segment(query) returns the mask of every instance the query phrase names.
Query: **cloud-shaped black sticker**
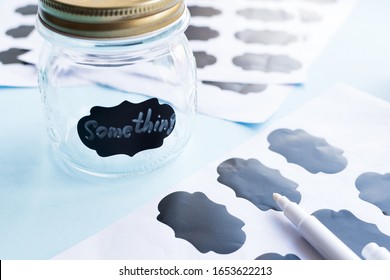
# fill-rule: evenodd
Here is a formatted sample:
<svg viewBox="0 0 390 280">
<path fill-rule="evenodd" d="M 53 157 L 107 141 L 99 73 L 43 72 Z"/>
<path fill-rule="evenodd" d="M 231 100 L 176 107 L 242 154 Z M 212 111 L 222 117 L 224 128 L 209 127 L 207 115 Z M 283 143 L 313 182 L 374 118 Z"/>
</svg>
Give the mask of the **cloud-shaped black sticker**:
<svg viewBox="0 0 390 280">
<path fill-rule="evenodd" d="M 278 129 L 269 134 L 267 139 L 270 144 L 269 148 L 270 150 L 280 154 L 286 158 L 288 162 L 297 164 L 314 174 L 321 172 L 329 174 L 337 173 L 345 169 L 347 165 L 347 159 L 342 155 L 344 151 L 327 143 L 326 139 L 313 136 L 301 129 L 292 130 L 288 129 Z"/>
<path fill-rule="evenodd" d="M 7 30 L 6 33 L 8 35 L 14 38 L 25 38 L 29 36 L 34 29 L 34 26 L 30 25 L 20 25 L 19 27 Z"/>
<path fill-rule="evenodd" d="M 254 84 L 240 83 L 224 82 L 206 81 L 202 81 L 202 83 L 208 85 L 215 86 L 221 89 L 222 90 L 227 90 L 232 91 L 243 94 L 254 93 L 259 93 L 264 91 L 267 87 L 267 85 L 263 84 Z"/>
<path fill-rule="evenodd" d="M 234 65 L 238 66 L 245 70 L 255 70 L 265 72 L 273 72 L 290 73 L 299 69 L 302 68 L 302 64 L 297 60 L 287 55 L 278 55 L 264 54 L 246 53 L 239 56 L 234 57 L 232 61 Z"/>
<path fill-rule="evenodd" d="M 206 26 L 195 26 L 191 25 L 186 29 L 185 34 L 189 41 L 190 40 L 194 40 L 207 41 L 211 39 L 215 38 L 219 36 L 219 32 Z"/>
<path fill-rule="evenodd" d="M 281 210 L 275 202 L 273 198 L 273 193 L 279 193 L 287 197 L 292 201 L 299 203 L 301 198 L 300 193 L 296 190 L 298 184 L 282 176 L 279 170 L 268 168 L 256 159 L 250 159 L 246 160 L 238 158 L 233 158 L 225 161 L 217 167 L 217 171 L 220 176 L 216 179 L 221 183 L 233 189 L 237 196 L 248 200 L 261 210 L 266 211 L 272 209 L 279 211 Z"/>
<path fill-rule="evenodd" d="M 193 5 L 195 6 L 189 5 L 188 8 L 192 17 L 210 17 L 215 16 L 221 14 L 221 11 L 212 7 L 205 7 L 199 6 Z"/>
<path fill-rule="evenodd" d="M 287 12 L 283 10 L 279 10 L 263 9 L 248 8 L 241 10 L 237 11 L 237 14 L 247 19 L 249 19 L 258 20 L 266 22 L 282 22 L 290 20 L 294 18 L 293 14 Z"/>
<path fill-rule="evenodd" d="M 194 51 L 193 53 L 196 60 L 197 69 L 198 68 L 204 68 L 207 66 L 215 64 L 217 62 L 217 58 L 215 56 L 208 54 L 204 51 Z"/>
<path fill-rule="evenodd" d="M 80 119 L 77 127 L 79 136 L 82 142 L 89 148 L 95 150 L 99 156 L 105 157 L 118 154 L 124 154 L 132 156 L 139 152 L 144 150 L 157 148 L 162 146 L 164 139 L 170 135 L 174 128 L 176 119 L 173 108 L 167 104 L 160 105 L 157 98 L 153 98 L 137 104 L 126 101 L 117 106 L 108 108 L 96 106 L 90 110 L 90 115 Z"/>
<path fill-rule="evenodd" d="M 359 197 L 363 200 L 373 204 L 377 206 L 382 212 L 385 216 L 390 216 L 390 172 L 383 175 L 373 172 L 368 172 L 360 175 L 356 180 L 355 184 L 357 188 L 360 192 Z"/>
<path fill-rule="evenodd" d="M 268 253 L 261 255 L 254 260 L 299 260 L 301 259 L 297 256 L 293 254 L 288 254 L 284 256 L 277 253 Z"/>
<path fill-rule="evenodd" d="M 384 247 L 390 250 L 390 236 L 387 235 L 381 232 L 375 224 L 365 222 L 359 219 L 347 210 L 341 210 L 337 212 L 327 209 L 323 209 L 317 211 L 312 214 L 318 219 L 353 251 L 361 257 L 363 257 L 361 253 L 363 248 L 369 243 L 373 242 L 377 243 L 380 247 Z"/>
<path fill-rule="evenodd" d="M 19 56 L 26 53 L 30 51 L 30 50 L 27 49 L 11 48 L 5 51 L 1 52 L 0 53 L 0 63 L 5 64 L 3 65 L 12 64 L 20 64 L 27 65 L 30 63 L 27 63 L 21 60 L 19 60 L 18 56 Z"/>
<path fill-rule="evenodd" d="M 157 220 L 167 225 L 173 229 L 177 238 L 181 238 L 188 241 L 198 250 L 202 253 L 213 251 L 220 254 L 229 254 L 241 248 L 246 239 L 246 235 L 242 228 L 245 225 L 243 221 L 231 215 L 224 206 L 211 201 L 204 193 L 198 192 L 191 194 L 187 192 L 175 192 L 168 195 L 161 200 L 158 206 L 159 213 Z"/>
<path fill-rule="evenodd" d="M 284 31 L 262 30 L 257 30 L 247 29 L 242 31 L 235 33 L 235 37 L 240 40 L 248 44 L 260 44 L 269 45 L 273 44 L 278 45 L 287 45 L 298 41 L 298 37 L 296 35 L 288 33 Z"/>
<path fill-rule="evenodd" d="M 16 9 L 15 12 L 19 13 L 20 14 L 25 16 L 30 15 L 36 15 L 38 10 L 38 5 L 34 5 L 30 4 Z"/>
</svg>

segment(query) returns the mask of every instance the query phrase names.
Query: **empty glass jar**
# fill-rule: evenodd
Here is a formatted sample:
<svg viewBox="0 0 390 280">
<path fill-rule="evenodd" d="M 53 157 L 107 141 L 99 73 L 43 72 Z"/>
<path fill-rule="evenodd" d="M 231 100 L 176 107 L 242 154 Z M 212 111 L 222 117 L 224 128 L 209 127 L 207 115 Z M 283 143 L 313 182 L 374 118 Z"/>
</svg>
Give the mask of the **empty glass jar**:
<svg viewBox="0 0 390 280">
<path fill-rule="evenodd" d="M 43 101 L 44 113 L 47 120 L 48 132 L 52 143 L 59 156 L 69 165 L 79 170 L 92 174 L 106 176 L 118 176 L 148 172 L 166 163 L 179 154 L 189 139 L 193 127 L 197 105 L 195 61 L 184 33 L 189 21 L 189 13 L 183 0 L 94 1 L 90 0 L 39 0 L 39 8 L 37 20 L 37 29 L 45 40 L 39 64 L 39 86 Z"/>
</svg>

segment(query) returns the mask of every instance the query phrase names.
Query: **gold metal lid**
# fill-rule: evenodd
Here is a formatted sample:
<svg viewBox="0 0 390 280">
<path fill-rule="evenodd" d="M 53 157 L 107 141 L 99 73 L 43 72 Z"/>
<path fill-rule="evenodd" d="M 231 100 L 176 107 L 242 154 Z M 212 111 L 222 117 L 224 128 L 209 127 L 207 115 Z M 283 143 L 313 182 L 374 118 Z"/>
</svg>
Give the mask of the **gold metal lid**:
<svg viewBox="0 0 390 280">
<path fill-rule="evenodd" d="M 184 0 L 39 0 L 39 8 L 38 12 L 39 20 L 46 26 L 56 32 L 63 33 L 68 35 L 89 38 L 113 38 L 128 37 L 146 34 L 163 28 L 179 19 L 185 10 L 185 5 Z"/>
</svg>

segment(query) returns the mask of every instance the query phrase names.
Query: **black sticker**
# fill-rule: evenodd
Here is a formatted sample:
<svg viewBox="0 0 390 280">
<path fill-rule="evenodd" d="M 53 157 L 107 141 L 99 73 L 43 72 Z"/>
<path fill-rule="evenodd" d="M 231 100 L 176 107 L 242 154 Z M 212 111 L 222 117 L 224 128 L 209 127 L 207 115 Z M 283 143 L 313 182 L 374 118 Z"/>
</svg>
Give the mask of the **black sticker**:
<svg viewBox="0 0 390 280">
<path fill-rule="evenodd" d="M 212 7 L 191 6 L 188 6 L 188 8 L 192 17 L 210 17 L 221 14 L 221 11 Z"/>
<path fill-rule="evenodd" d="M 38 5 L 26 5 L 26 6 L 18 8 L 14 11 L 16 12 L 23 15 L 37 15 Z"/>
<path fill-rule="evenodd" d="M 169 136 L 175 127 L 176 116 L 172 107 L 166 104 L 160 105 L 157 98 L 153 98 L 137 104 L 126 101 L 117 106 L 108 108 L 97 106 L 93 107 L 90 111 L 90 115 L 81 118 L 77 127 L 79 136 L 81 140 L 87 147 L 96 151 L 100 157 L 105 157 L 120 154 L 125 154 L 131 157 L 141 151 L 161 147 L 165 138 Z"/>
<path fill-rule="evenodd" d="M 206 26 L 197 26 L 189 25 L 185 32 L 185 34 L 188 39 L 188 40 L 207 41 L 215 38 L 219 36 L 219 32 Z"/>
<path fill-rule="evenodd" d="M 6 33 L 6 35 L 8 35 L 14 38 L 25 38 L 29 36 L 34 29 L 34 26 L 30 25 L 20 25 L 19 27 L 7 30 Z"/>
<path fill-rule="evenodd" d="M 11 48 L 5 51 L 1 52 L 0 53 L 0 63 L 5 64 L 3 65 L 10 64 L 22 64 L 27 65 L 30 63 L 27 63 L 18 59 L 18 56 L 26 53 L 30 51 L 30 50 L 27 49 Z"/>
<path fill-rule="evenodd" d="M 207 52 L 201 51 L 195 51 L 193 52 L 196 62 L 197 68 L 204 68 L 207 66 L 215 64 L 217 62 L 217 58 L 215 56 L 205 53 Z"/>
<path fill-rule="evenodd" d="M 224 91 L 233 91 L 241 94 L 256 93 L 262 92 L 267 89 L 267 85 L 261 84 L 254 84 L 240 83 L 224 82 L 206 81 L 202 81 L 202 83 L 208 85 L 217 87 Z"/>
<path fill-rule="evenodd" d="M 229 254 L 234 252 L 241 248 L 245 242 L 246 238 L 246 234 L 242 228 L 245 224 L 243 221 L 229 213 L 225 205 L 218 204 L 208 198 L 204 193 L 200 192 L 190 193 L 182 191 L 178 191 L 170 194 L 163 198 L 158 205 L 158 209 L 160 213 L 157 217 L 157 220 L 171 227 L 175 233 L 175 237 L 183 239 L 188 241 L 202 253 L 207 253 L 211 251 L 220 254 Z"/>
</svg>

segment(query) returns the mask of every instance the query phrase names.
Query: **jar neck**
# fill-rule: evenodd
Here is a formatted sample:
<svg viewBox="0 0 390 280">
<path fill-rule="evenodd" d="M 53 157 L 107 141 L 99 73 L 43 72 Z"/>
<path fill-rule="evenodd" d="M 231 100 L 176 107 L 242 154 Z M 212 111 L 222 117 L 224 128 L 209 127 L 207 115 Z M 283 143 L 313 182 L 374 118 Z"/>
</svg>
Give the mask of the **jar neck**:
<svg viewBox="0 0 390 280">
<path fill-rule="evenodd" d="M 72 36 L 54 31 L 48 27 L 37 17 L 36 22 L 36 28 L 42 37 L 49 42 L 61 46 L 78 49 L 93 49 L 95 50 L 100 49 L 104 50 L 111 49 L 119 49 L 127 47 L 138 48 L 153 47 L 153 45 L 159 45 L 164 43 L 181 34 L 185 31 L 189 24 L 190 16 L 188 9 L 186 8 L 184 12 L 180 18 L 171 24 L 161 29 L 145 34 L 137 36 L 121 38 L 97 39 Z"/>
</svg>

